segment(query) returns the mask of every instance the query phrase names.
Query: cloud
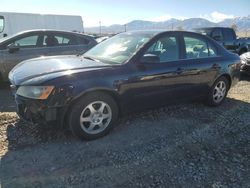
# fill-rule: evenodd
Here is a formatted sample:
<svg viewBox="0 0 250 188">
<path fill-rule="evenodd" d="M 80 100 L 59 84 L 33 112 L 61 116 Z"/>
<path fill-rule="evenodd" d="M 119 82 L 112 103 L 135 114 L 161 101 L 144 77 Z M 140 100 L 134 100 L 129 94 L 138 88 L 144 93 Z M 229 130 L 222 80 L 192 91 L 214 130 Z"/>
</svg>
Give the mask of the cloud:
<svg viewBox="0 0 250 188">
<path fill-rule="evenodd" d="M 227 19 L 235 18 L 235 16 L 230 14 L 230 15 L 225 14 L 215 11 L 210 14 L 208 14 L 200 15 L 200 18 L 203 18 L 213 22 L 217 22 L 216 23 L 224 20 Z"/>
</svg>

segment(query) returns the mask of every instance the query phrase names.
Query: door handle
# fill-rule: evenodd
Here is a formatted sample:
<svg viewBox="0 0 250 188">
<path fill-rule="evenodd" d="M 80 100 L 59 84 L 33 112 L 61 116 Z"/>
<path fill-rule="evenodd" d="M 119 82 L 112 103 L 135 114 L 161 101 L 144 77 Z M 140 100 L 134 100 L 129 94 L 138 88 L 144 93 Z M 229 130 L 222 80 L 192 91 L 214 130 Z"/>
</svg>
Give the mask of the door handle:
<svg viewBox="0 0 250 188">
<path fill-rule="evenodd" d="M 184 69 L 180 68 L 178 68 L 175 72 L 176 74 L 180 74 L 183 73 Z"/>
</svg>

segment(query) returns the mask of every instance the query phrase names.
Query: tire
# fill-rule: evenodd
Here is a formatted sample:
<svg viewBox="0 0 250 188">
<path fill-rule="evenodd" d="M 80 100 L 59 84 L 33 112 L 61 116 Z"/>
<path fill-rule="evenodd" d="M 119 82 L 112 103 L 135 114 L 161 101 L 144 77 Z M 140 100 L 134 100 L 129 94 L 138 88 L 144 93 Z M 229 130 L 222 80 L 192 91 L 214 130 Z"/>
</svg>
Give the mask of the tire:
<svg viewBox="0 0 250 188">
<path fill-rule="evenodd" d="M 207 104 L 210 106 L 217 106 L 221 105 L 224 101 L 226 97 L 230 86 L 229 85 L 229 81 L 226 77 L 222 76 L 215 81 L 213 85 L 210 89 L 208 96 Z"/>
<path fill-rule="evenodd" d="M 117 104 L 113 98 L 109 95 L 103 92 L 94 92 L 96 93 L 91 93 L 84 96 L 73 105 L 70 112 L 69 117 L 69 126 L 73 134 L 79 138 L 85 140 L 93 140 L 104 136 L 109 133 L 116 123 L 118 119 L 119 110 Z"/>
</svg>

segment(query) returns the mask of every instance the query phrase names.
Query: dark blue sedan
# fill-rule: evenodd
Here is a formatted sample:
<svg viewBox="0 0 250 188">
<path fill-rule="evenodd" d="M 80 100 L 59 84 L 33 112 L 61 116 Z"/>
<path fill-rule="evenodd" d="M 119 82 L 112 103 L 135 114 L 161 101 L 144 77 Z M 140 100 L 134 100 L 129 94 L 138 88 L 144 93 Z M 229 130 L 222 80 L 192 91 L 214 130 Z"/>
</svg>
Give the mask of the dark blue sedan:
<svg viewBox="0 0 250 188">
<path fill-rule="evenodd" d="M 25 61 L 18 65 L 10 72 L 9 77 L 14 91 L 19 114 L 23 119 L 35 123 L 45 123 L 55 122 L 69 127 L 75 135 L 83 139 L 94 139 L 106 135 L 115 125 L 120 115 L 129 112 L 141 110 L 196 98 L 205 99 L 207 104 L 214 106 L 220 105 L 226 97 L 228 90 L 238 82 L 240 75 L 240 57 L 227 51 L 210 38 L 196 33 L 176 31 L 137 31 L 119 34 L 97 45 L 82 56 L 61 56 L 38 58 Z"/>
</svg>

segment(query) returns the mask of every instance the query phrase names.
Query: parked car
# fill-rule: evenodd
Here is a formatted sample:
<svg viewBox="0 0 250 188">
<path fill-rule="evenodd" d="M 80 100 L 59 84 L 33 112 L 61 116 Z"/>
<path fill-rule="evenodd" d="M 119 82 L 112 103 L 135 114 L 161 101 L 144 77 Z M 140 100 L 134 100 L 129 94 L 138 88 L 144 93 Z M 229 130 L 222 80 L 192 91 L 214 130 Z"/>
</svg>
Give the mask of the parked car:
<svg viewBox="0 0 250 188">
<path fill-rule="evenodd" d="M 240 55 L 249 51 L 250 49 L 250 38 L 237 38 L 236 34 L 234 30 L 235 29 L 224 27 L 209 27 L 207 28 L 201 28 L 195 29 L 195 31 L 206 35 L 212 38 L 222 45 L 228 50 L 232 52 L 236 53 Z"/>
<path fill-rule="evenodd" d="M 97 42 L 91 37 L 78 33 L 62 31 L 50 30 L 35 30 L 31 31 L 26 31 L 15 35 L 11 37 L 7 38 L 0 39 L 0 80 L 4 81 L 8 81 L 8 74 L 13 67 L 22 61 L 25 60 L 42 56 L 66 55 L 83 53 L 97 44 Z"/>
<path fill-rule="evenodd" d="M 250 75 L 250 52 L 246 52 L 248 53 L 245 53 L 240 56 L 242 64 L 241 69 L 241 71 L 242 73 Z"/>
<path fill-rule="evenodd" d="M 13 69 L 9 75 L 17 104 L 19 114 L 23 119 L 36 123 L 57 121 L 61 124 L 66 122 L 76 136 L 85 139 L 94 139 L 106 135 L 115 125 L 119 116 L 131 112 L 164 105 L 169 103 L 198 98 L 206 99 L 207 103 L 214 106 L 220 105 L 224 100 L 229 89 L 236 84 L 240 76 L 240 59 L 238 55 L 229 52 L 212 39 L 196 33 L 177 31 L 138 31 L 119 34 L 97 45 L 82 56 L 64 56 L 40 58 L 24 61 Z"/>
</svg>

